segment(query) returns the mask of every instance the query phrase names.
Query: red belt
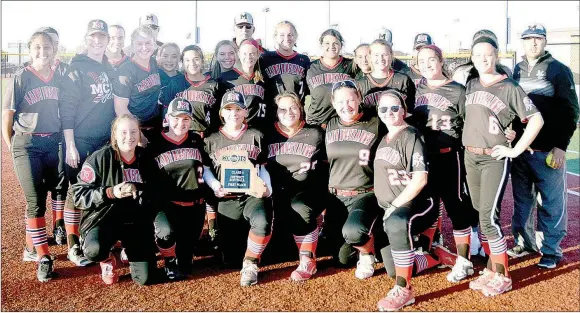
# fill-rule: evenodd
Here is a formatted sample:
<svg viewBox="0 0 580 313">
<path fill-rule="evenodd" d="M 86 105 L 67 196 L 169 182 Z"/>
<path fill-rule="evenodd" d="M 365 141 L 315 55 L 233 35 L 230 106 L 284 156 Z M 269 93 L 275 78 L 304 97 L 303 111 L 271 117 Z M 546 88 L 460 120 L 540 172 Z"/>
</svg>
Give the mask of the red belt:
<svg viewBox="0 0 580 313">
<path fill-rule="evenodd" d="M 482 155 L 491 155 L 492 153 L 492 149 L 488 148 L 480 148 L 468 146 L 464 147 L 469 151 L 475 154 Z"/>
<path fill-rule="evenodd" d="M 204 201 L 204 199 L 202 198 L 199 199 L 192 202 L 188 202 L 172 201 L 171 202 L 177 205 L 186 207 L 190 206 L 194 206 L 196 204 L 202 204 Z"/>
<path fill-rule="evenodd" d="M 361 194 L 367 193 L 374 190 L 374 188 L 373 187 L 365 189 L 359 190 L 346 190 L 338 189 L 330 187 L 329 190 L 331 194 L 345 197 L 354 196 Z"/>
<path fill-rule="evenodd" d="M 442 154 L 451 152 L 453 149 L 450 147 L 446 148 L 443 148 L 439 149 L 439 153 L 441 153 Z"/>
</svg>

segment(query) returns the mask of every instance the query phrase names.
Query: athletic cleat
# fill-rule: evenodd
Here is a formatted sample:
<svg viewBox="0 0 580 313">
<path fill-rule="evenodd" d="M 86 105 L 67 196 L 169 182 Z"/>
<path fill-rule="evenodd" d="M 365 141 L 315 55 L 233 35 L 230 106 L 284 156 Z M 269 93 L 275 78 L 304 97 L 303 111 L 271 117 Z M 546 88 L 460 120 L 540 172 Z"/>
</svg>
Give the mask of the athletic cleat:
<svg viewBox="0 0 580 313">
<path fill-rule="evenodd" d="M 485 252 L 483 248 L 479 239 L 478 234 L 477 232 L 473 232 L 471 233 L 470 242 L 470 255 L 473 256 L 479 255 L 483 257 L 485 257 Z"/>
<path fill-rule="evenodd" d="M 359 261 L 357 262 L 357 266 L 355 272 L 355 277 L 362 280 L 365 279 L 369 278 L 373 276 L 375 270 L 374 266 L 375 260 L 374 255 L 370 254 L 365 255 L 361 254 L 359 254 Z"/>
<path fill-rule="evenodd" d="M 55 276 L 53 270 L 53 260 L 48 256 L 44 256 L 39 260 L 38 264 L 37 273 L 37 279 L 41 282 L 47 282 L 53 278 Z"/>
<path fill-rule="evenodd" d="M 68 251 L 67 256 L 67 258 L 77 266 L 82 267 L 89 265 L 94 262 L 87 259 L 84 255 L 80 247 L 76 244 Z"/>
<path fill-rule="evenodd" d="M 38 256 L 36 250 L 34 249 L 31 251 L 28 250 L 27 247 L 24 247 L 23 256 L 23 261 L 26 262 L 38 262 Z M 56 261 L 56 256 L 52 255 L 49 255 L 50 259 L 54 261 L 55 259 Z"/>
<path fill-rule="evenodd" d="M 298 268 L 291 273 L 290 280 L 300 282 L 310 279 L 317 271 L 316 264 L 316 260 L 312 258 L 304 256 L 301 256 L 300 264 L 299 264 Z"/>
<path fill-rule="evenodd" d="M 446 268 L 444 267 L 452 268 L 454 267 L 456 263 L 457 255 L 453 253 L 444 247 L 442 246 L 438 246 L 433 249 L 433 253 L 437 256 L 440 263 L 439 268 Z"/>
<path fill-rule="evenodd" d="M 495 273 L 488 269 L 486 268 L 482 271 L 480 271 L 480 275 L 481 274 L 478 278 L 474 280 L 469 283 L 469 288 L 476 291 L 481 290 L 487 285 L 489 281 L 491 281 L 494 277 Z"/>
<path fill-rule="evenodd" d="M 474 273 L 473 266 L 472 262 L 460 256 L 458 256 L 454 265 L 451 272 L 446 276 L 447 280 L 450 282 L 456 283 L 466 278 Z"/>
<path fill-rule="evenodd" d="M 122 263 L 125 264 L 129 264 L 129 262 L 128 257 L 126 253 L 125 248 L 122 248 L 119 256 Z"/>
<path fill-rule="evenodd" d="M 63 245 L 67 243 L 67 235 L 64 226 L 56 226 L 56 227 L 54 230 L 54 241 L 55 241 L 57 245 Z"/>
<path fill-rule="evenodd" d="M 536 252 L 527 249 L 520 245 L 517 245 L 507 250 L 507 253 L 510 257 L 515 258 L 519 258 Z"/>
<path fill-rule="evenodd" d="M 386 311 L 390 312 L 393 311 L 397 311 L 408 305 L 413 304 L 415 300 L 412 289 L 411 287 L 407 288 L 397 285 L 390 290 L 385 298 L 381 299 L 378 303 L 378 309 L 382 312 Z"/>
<path fill-rule="evenodd" d="M 258 268 L 257 264 L 249 261 L 244 261 L 243 264 L 241 272 L 240 285 L 245 287 L 249 286 L 256 285 L 258 281 Z"/>
<path fill-rule="evenodd" d="M 172 258 L 165 258 L 165 264 L 164 268 L 166 275 L 169 280 L 174 280 L 174 281 L 183 279 L 184 277 L 179 268 L 177 263 L 177 259 L 174 257 Z"/>
<path fill-rule="evenodd" d="M 548 255 L 546 254 L 541 257 L 541 258 L 537 266 L 541 268 L 551 269 L 556 268 L 558 263 L 560 262 L 560 258 L 556 256 L 552 255 Z"/>
<path fill-rule="evenodd" d="M 101 270 L 101 277 L 104 283 L 108 285 L 114 284 L 114 283 L 118 282 L 119 278 L 118 274 L 116 273 L 115 272 L 116 263 L 116 259 L 113 255 L 111 252 L 107 260 L 100 262 Z"/>
<path fill-rule="evenodd" d="M 486 296 L 495 296 L 506 292 L 512 289 L 512 282 L 511 278 L 505 276 L 499 273 L 495 273 L 494 277 L 488 283 L 482 290 L 482 293 Z"/>
</svg>

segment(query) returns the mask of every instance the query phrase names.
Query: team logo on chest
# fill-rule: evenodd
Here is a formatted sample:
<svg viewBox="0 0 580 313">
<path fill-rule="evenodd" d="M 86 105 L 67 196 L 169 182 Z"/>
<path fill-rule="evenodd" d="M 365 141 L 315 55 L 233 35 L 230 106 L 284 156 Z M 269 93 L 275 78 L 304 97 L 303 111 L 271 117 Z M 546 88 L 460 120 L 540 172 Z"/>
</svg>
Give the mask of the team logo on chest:
<svg viewBox="0 0 580 313">
<path fill-rule="evenodd" d="M 171 163 L 180 161 L 185 160 L 196 160 L 202 162 L 201 154 L 198 149 L 194 148 L 178 148 L 180 149 L 175 149 L 161 154 L 155 158 L 157 164 L 160 169 Z"/>
<path fill-rule="evenodd" d="M 447 98 L 438 94 L 432 93 L 429 93 L 421 95 L 416 99 L 415 103 L 415 107 L 418 107 L 426 105 L 432 106 L 442 111 L 446 111 L 452 104 Z"/>
<path fill-rule="evenodd" d="M 90 84 L 91 94 L 94 96 L 93 101 L 95 103 L 105 103 L 107 100 L 112 99 L 112 89 L 107 74 L 105 73 L 88 72 L 87 75 L 93 79 L 94 84 Z"/>
<path fill-rule="evenodd" d="M 274 157 L 280 155 L 295 155 L 302 156 L 309 159 L 312 157 L 315 151 L 315 146 L 303 143 L 297 142 L 284 142 L 280 143 L 276 143 L 270 144 L 268 148 L 269 150 L 268 158 Z"/>
<path fill-rule="evenodd" d="M 400 153 L 396 150 L 390 147 L 385 147 L 377 150 L 375 158 L 375 160 L 382 160 L 387 162 L 392 165 L 398 165 L 401 159 Z"/>
<path fill-rule="evenodd" d="M 328 144 L 332 143 L 336 141 L 350 141 L 360 143 L 367 146 L 371 144 L 375 137 L 374 133 L 365 130 L 357 129 L 336 129 L 331 131 L 327 132 L 326 137 L 326 143 Z"/>
<path fill-rule="evenodd" d="M 231 145 L 224 147 L 220 149 L 215 152 L 214 160 L 219 160 L 222 153 L 229 150 L 246 151 L 248 152 L 248 157 L 253 160 L 256 160 L 261 150 L 260 148 L 254 145 L 250 144 L 234 144 L 236 145 Z"/>
</svg>

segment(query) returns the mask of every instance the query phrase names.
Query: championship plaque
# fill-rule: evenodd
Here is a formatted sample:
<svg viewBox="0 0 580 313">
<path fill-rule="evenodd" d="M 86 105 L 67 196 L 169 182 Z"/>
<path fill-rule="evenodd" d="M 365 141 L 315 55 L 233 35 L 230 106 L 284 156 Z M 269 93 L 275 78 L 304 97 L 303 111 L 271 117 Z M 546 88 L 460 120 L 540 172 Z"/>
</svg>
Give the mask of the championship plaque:
<svg viewBox="0 0 580 313">
<path fill-rule="evenodd" d="M 219 156 L 219 162 L 221 166 L 221 183 L 225 191 L 231 193 L 245 193 L 254 196 L 262 195 L 266 188 L 262 180 L 258 175 L 258 170 L 249 160 L 247 151 L 227 150 Z"/>
</svg>

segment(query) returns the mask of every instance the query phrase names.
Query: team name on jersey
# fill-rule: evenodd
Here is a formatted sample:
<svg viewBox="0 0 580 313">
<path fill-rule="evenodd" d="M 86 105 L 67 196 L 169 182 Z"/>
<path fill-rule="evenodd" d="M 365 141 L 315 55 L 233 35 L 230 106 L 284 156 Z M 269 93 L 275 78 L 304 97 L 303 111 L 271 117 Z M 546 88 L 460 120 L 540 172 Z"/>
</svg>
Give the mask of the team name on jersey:
<svg viewBox="0 0 580 313">
<path fill-rule="evenodd" d="M 87 75 L 93 79 L 95 83 L 90 85 L 91 89 L 91 94 L 97 96 L 93 100 L 94 103 L 100 103 L 98 102 L 104 103 L 108 100 L 112 98 L 112 90 L 107 74 L 105 73 L 88 72 Z"/>
<path fill-rule="evenodd" d="M 139 92 L 142 92 L 146 90 L 155 86 L 159 86 L 161 85 L 159 73 L 155 73 L 148 76 L 148 77 L 136 84 L 136 86 Z"/>
<path fill-rule="evenodd" d="M 253 160 L 256 160 L 261 150 L 260 148 L 254 145 L 250 144 L 236 144 L 234 145 L 230 145 L 222 148 L 216 151 L 214 160 L 219 160 L 221 156 L 221 154 L 225 152 L 226 151 L 232 150 L 241 151 L 247 151 L 248 153 L 248 157 Z"/>
<path fill-rule="evenodd" d="M 375 160 L 382 160 L 387 162 L 392 165 L 398 165 L 401 159 L 400 153 L 396 150 L 390 147 L 383 147 L 385 148 L 381 148 L 376 151 Z"/>
<path fill-rule="evenodd" d="M 232 89 L 241 93 L 245 96 L 257 96 L 263 99 L 264 97 L 264 89 L 262 86 L 254 84 L 243 84 L 241 85 L 236 86 Z"/>
<path fill-rule="evenodd" d="M 497 115 L 504 109 L 508 106 L 504 102 L 493 94 L 486 91 L 476 91 L 466 96 L 466 100 L 465 105 L 477 104 L 482 105 L 488 108 L 493 111 Z"/>
<path fill-rule="evenodd" d="M 297 142 L 285 142 L 281 143 L 276 143 L 270 144 L 268 148 L 269 150 L 268 158 L 274 157 L 280 155 L 297 155 L 305 157 L 309 159 L 312 157 L 315 151 L 316 147 L 308 144 Z"/>
<path fill-rule="evenodd" d="M 383 92 L 384 91 L 378 91 L 366 95 L 363 100 L 363 102 L 364 104 L 376 106 L 379 101 L 380 97 Z"/>
<path fill-rule="evenodd" d="M 24 97 L 28 104 L 32 105 L 39 102 L 43 100 L 59 100 L 59 88 L 51 86 L 41 86 L 43 87 L 38 87 L 31 90 L 26 93 Z"/>
<path fill-rule="evenodd" d="M 313 89 L 321 85 L 326 84 L 331 84 L 337 82 L 346 80 L 350 80 L 352 79 L 348 74 L 342 73 L 323 73 L 325 74 L 320 74 L 312 77 L 308 79 L 308 83 L 311 87 L 311 89 Z"/>
<path fill-rule="evenodd" d="M 375 139 L 375 134 L 371 132 L 365 130 L 355 129 L 336 129 L 326 133 L 326 143 L 328 144 L 332 143 L 336 141 L 349 141 L 356 142 L 360 143 L 364 145 L 369 145 Z"/>
<path fill-rule="evenodd" d="M 177 93 L 175 97 L 182 97 L 186 99 L 191 102 L 198 102 L 203 103 L 208 105 L 212 105 L 215 104 L 216 100 L 214 96 L 204 91 L 194 90 L 185 90 L 185 91 Z"/>
<path fill-rule="evenodd" d="M 185 160 L 196 160 L 202 162 L 201 154 L 198 149 L 194 148 L 180 148 L 169 151 L 165 152 L 156 157 L 155 158 L 157 164 L 160 169 L 171 163 L 180 161 Z"/>
<path fill-rule="evenodd" d="M 415 105 L 415 107 L 419 107 L 425 105 L 432 106 L 441 110 L 442 111 L 446 111 L 452 104 L 448 99 L 438 94 L 432 93 L 426 93 L 428 94 L 423 94 L 416 98 Z"/>
<path fill-rule="evenodd" d="M 304 78 L 304 74 L 305 68 L 299 65 L 290 63 L 280 63 L 268 67 L 265 71 L 269 78 L 271 78 L 278 75 L 285 74 L 298 75 Z"/>
<path fill-rule="evenodd" d="M 124 169 L 123 172 L 123 180 L 126 182 L 142 183 L 144 181 L 142 181 L 140 173 L 138 169 Z"/>
</svg>

